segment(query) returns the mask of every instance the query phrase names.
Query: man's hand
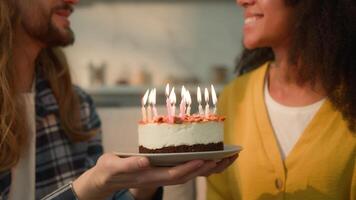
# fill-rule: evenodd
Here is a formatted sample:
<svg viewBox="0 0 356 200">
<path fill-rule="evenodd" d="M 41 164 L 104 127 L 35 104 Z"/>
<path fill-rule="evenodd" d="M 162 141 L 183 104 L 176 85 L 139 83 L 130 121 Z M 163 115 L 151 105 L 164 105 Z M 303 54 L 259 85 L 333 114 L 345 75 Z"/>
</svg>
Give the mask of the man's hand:
<svg viewBox="0 0 356 200">
<path fill-rule="evenodd" d="M 238 157 L 236 156 L 224 159 L 217 163 L 213 161 L 194 160 L 174 167 L 154 167 L 150 165 L 149 160 L 145 157 L 138 157 L 120 158 L 113 154 L 105 154 L 99 158 L 96 166 L 86 172 L 75 181 L 73 183 L 74 189 L 80 199 L 103 199 L 122 189 L 137 188 L 129 190 L 138 200 L 150 199 L 154 194 L 157 188 L 161 186 L 170 185 L 182 184 L 198 176 L 204 176 L 223 171 L 226 168 Z"/>
</svg>

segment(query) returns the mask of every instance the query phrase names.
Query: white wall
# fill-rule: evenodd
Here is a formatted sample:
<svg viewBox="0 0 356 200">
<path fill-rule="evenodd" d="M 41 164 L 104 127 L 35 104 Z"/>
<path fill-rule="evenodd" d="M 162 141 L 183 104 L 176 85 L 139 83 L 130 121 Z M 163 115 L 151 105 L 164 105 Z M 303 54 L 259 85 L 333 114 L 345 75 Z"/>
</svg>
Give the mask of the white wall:
<svg viewBox="0 0 356 200">
<path fill-rule="evenodd" d="M 229 2 L 216 0 L 207 2 L 201 1 L 159 1 L 102 3 L 89 6 L 78 7 L 71 18 L 73 28 L 76 34 L 76 41 L 75 45 L 66 49 L 75 81 L 85 88 L 89 88 L 89 80 L 88 65 L 90 61 L 97 65 L 104 61 L 108 64 L 107 75 L 107 83 L 112 86 L 121 76 L 134 76 L 142 68 L 151 73 L 155 85 L 165 83 L 170 76 L 181 78 L 197 77 L 201 82 L 208 82 L 211 78 L 210 67 L 217 64 L 221 64 L 229 66 L 232 72 L 235 58 L 240 51 L 241 41 L 242 11 L 236 6 L 234 1 Z"/>
</svg>

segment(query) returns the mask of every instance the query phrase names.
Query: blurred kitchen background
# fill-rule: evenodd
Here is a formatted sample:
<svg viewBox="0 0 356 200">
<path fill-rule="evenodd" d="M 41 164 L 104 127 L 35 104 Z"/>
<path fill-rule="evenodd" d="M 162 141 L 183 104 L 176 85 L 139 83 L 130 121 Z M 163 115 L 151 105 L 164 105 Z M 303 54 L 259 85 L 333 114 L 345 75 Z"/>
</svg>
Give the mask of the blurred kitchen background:
<svg viewBox="0 0 356 200">
<path fill-rule="evenodd" d="M 157 87 L 158 93 L 162 95 L 166 83 L 179 87 L 183 84 L 194 91 L 197 85 L 203 86 L 216 85 L 218 91 L 234 76 L 233 71 L 236 57 L 241 50 L 241 29 L 243 21 L 241 9 L 237 7 L 235 0 L 82 0 L 71 17 L 71 24 L 76 36 L 76 41 L 74 45 L 65 49 L 71 68 L 75 83 L 81 86 L 93 96 L 98 106 L 103 107 L 137 106 L 140 102 L 140 98 L 147 87 Z M 163 97 L 157 99 L 159 104 L 165 101 Z"/>
</svg>

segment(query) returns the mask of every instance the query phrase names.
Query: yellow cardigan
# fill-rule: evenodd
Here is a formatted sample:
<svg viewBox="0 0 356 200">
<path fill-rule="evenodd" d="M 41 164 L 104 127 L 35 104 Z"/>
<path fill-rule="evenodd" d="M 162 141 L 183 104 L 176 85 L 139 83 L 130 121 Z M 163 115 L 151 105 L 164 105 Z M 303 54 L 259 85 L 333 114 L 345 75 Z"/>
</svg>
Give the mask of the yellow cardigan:
<svg viewBox="0 0 356 200">
<path fill-rule="evenodd" d="M 219 105 L 219 113 L 227 117 L 225 124 L 225 143 L 241 145 L 243 148 L 237 161 L 223 173 L 210 176 L 208 180 L 208 190 L 207 194 L 208 200 L 277 200 L 281 199 L 290 200 L 356 200 L 356 170 L 355 166 L 356 148 L 356 136 L 348 130 L 347 125 L 339 112 L 334 109 L 329 101 L 325 101 L 300 138 L 286 159 L 282 160 L 275 136 L 269 118 L 264 101 L 263 94 L 264 80 L 268 65 L 267 63 L 257 69 L 243 76 L 236 79 L 227 86 L 220 96 Z"/>
</svg>

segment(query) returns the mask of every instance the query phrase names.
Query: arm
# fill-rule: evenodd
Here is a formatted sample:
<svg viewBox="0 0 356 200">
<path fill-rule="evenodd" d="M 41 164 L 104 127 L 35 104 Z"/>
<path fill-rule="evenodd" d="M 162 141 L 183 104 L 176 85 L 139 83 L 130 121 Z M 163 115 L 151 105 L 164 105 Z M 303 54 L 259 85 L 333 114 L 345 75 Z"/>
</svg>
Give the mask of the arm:
<svg viewBox="0 0 356 200">
<path fill-rule="evenodd" d="M 101 134 L 101 123 L 94 104 L 91 98 L 79 89 L 79 93 L 82 92 L 82 99 L 84 99 L 84 103 L 87 103 L 89 109 L 84 109 L 85 113 L 84 116 L 90 116 L 83 119 L 83 123 L 85 126 L 86 131 L 97 131 L 95 138 L 89 141 L 88 149 L 87 153 L 88 155 L 86 165 L 87 170 L 94 167 L 99 157 L 103 154 Z M 154 188 L 144 189 L 129 189 L 131 190 L 125 189 L 120 191 L 113 195 L 110 199 L 125 200 L 129 200 L 133 199 L 140 200 L 144 200 L 149 199 L 158 200 L 162 199 L 163 193 L 163 189 L 155 187 Z M 148 195 L 151 198 L 147 198 Z"/>
<path fill-rule="evenodd" d="M 75 92 L 78 96 L 80 101 L 80 113 L 82 128 L 82 134 L 90 134 L 94 136 L 86 141 L 75 144 L 81 146 L 80 154 L 84 159 L 82 164 L 85 166 L 80 166 L 80 168 L 88 169 L 92 168 L 95 164 L 97 160 L 103 153 L 101 134 L 101 122 L 99 117 L 97 114 L 94 103 L 90 96 L 83 91 L 79 88 L 74 86 L 73 88 Z M 71 182 L 60 187 L 51 193 L 42 198 L 42 200 L 48 200 L 55 199 L 68 200 L 77 199 L 76 195 L 73 190 L 72 186 L 72 182 Z"/>
</svg>

